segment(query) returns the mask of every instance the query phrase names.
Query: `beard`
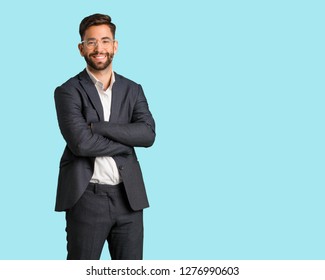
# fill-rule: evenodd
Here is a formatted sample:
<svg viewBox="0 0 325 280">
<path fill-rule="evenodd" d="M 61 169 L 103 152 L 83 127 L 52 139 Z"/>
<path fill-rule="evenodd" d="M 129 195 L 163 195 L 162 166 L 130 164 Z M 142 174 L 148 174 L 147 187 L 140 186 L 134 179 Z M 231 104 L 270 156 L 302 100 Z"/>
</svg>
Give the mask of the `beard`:
<svg viewBox="0 0 325 280">
<path fill-rule="evenodd" d="M 84 56 L 84 58 L 86 62 L 89 66 L 95 70 L 99 71 L 104 70 L 109 67 L 110 64 L 112 63 L 114 55 L 113 53 L 107 53 L 109 52 L 103 53 L 97 52 L 93 52 L 86 56 Z M 99 55 L 97 54 L 105 55 L 106 57 L 106 61 L 104 62 L 95 62 L 92 58 L 93 55 Z"/>
</svg>

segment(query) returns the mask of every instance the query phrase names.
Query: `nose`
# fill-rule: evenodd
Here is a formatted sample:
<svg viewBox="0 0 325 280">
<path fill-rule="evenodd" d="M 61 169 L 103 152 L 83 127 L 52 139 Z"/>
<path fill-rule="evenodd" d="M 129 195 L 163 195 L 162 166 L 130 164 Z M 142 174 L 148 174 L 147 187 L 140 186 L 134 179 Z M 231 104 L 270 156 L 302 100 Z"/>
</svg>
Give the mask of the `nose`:
<svg viewBox="0 0 325 280">
<path fill-rule="evenodd" d="M 95 50 L 99 51 L 103 49 L 103 48 L 102 44 L 100 40 L 98 40 L 96 41 Z"/>
<path fill-rule="evenodd" d="M 103 44 L 103 43 L 99 40 L 96 41 L 95 50 L 100 52 L 100 51 L 104 49 Z"/>
</svg>

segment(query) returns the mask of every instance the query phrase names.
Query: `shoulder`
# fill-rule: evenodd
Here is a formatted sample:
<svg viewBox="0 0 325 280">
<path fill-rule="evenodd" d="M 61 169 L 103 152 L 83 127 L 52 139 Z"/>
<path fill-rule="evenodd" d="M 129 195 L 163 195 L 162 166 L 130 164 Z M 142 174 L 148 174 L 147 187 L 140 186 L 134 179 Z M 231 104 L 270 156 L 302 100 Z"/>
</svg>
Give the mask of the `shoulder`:
<svg viewBox="0 0 325 280">
<path fill-rule="evenodd" d="M 138 88 L 141 85 L 132 80 L 127 78 L 122 75 L 118 74 L 119 73 L 114 72 L 115 77 L 115 81 L 118 83 L 119 83 L 129 86 Z"/>
<path fill-rule="evenodd" d="M 80 89 L 80 80 L 84 79 L 88 79 L 86 75 L 85 70 L 81 72 L 73 77 L 72 77 L 59 86 L 55 89 L 55 92 L 71 92 L 78 90 L 79 87 Z"/>
</svg>

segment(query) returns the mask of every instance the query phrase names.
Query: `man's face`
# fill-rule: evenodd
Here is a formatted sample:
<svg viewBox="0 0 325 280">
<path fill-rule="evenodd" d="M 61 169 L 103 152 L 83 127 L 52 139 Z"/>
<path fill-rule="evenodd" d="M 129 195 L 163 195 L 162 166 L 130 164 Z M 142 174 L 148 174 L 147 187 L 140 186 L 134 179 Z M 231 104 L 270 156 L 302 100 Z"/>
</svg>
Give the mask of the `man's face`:
<svg viewBox="0 0 325 280">
<path fill-rule="evenodd" d="M 117 50 L 117 41 L 114 41 L 113 35 L 110 29 L 107 25 L 90 26 L 85 32 L 83 43 L 80 43 L 78 46 L 80 53 L 85 59 L 88 65 L 94 70 L 99 71 L 107 69 L 110 65 Z"/>
</svg>

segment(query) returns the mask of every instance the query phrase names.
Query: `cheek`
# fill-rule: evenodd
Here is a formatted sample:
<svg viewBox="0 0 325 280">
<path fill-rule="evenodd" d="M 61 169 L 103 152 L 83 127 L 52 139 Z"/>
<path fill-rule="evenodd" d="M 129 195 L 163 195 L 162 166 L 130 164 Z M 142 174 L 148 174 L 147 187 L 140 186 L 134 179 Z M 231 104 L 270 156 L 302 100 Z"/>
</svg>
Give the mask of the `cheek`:
<svg viewBox="0 0 325 280">
<path fill-rule="evenodd" d="M 80 47 L 80 52 L 81 56 L 86 57 L 88 57 L 90 53 L 89 51 L 85 50 L 86 49 L 82 47 L 81 49 Z"/>
<path fill-rule="evenodd" d="M 83 49 L 82 50 L 81 52 L 82 56 L 88 56 L 88 52 Z"/>
</svg>

